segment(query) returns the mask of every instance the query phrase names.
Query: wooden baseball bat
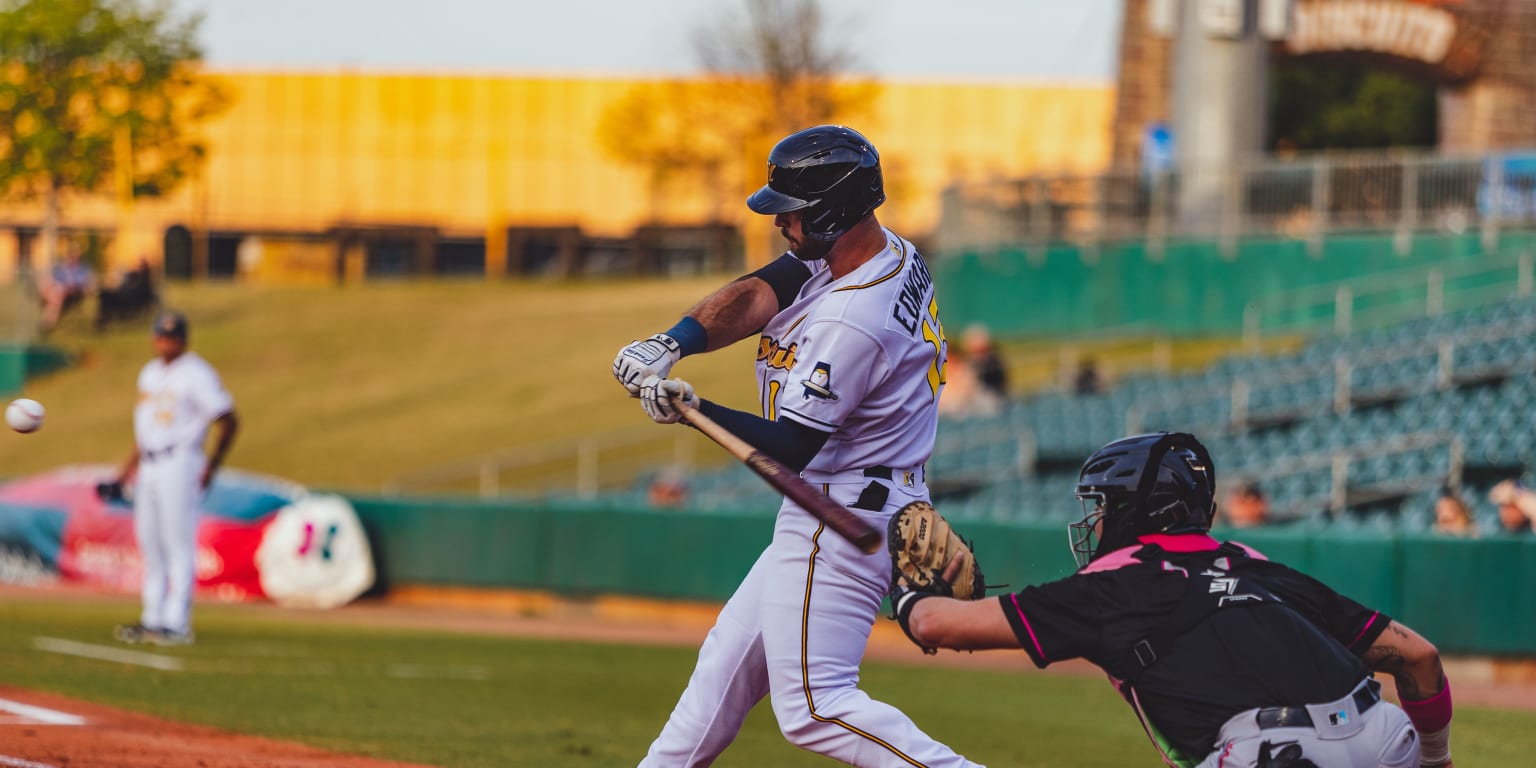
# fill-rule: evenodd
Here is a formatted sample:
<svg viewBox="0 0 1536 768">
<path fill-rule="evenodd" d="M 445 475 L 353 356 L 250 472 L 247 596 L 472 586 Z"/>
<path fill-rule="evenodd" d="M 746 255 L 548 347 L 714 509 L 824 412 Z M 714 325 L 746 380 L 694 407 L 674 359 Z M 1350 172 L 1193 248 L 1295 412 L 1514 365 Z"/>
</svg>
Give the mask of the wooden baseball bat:
<svg viewBox="0 0 1536 768">
<path fill-rule="evenodd" d="M 873 553 L 881 547 L 883 539 L 881 532 L 845 507 L 823 494 L 783 463 L 760 452 L 749 444 L 691 406 L 674 400 L 673 404 L 682 413 L 682 418 L 745 464 L 774 488 L 824 523 L 833 531 L 854 544 L 866 553 Z"/>
</svg>

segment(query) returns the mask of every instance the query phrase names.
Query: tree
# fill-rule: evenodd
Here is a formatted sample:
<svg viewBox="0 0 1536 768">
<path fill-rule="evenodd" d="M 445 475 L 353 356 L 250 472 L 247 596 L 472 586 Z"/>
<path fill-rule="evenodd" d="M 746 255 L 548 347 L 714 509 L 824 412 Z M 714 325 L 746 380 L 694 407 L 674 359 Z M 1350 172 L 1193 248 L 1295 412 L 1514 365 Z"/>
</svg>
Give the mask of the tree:
<svg viewBox="0 0 1536 768">
<path fill-rule="evenodd" d="M 227 97 L 213 82 L 195 76 L 203 54 L 195 38 L 202 16 L 174 18 L 168 0 L 145 6 L 135 0 L 0 0 L 0 195 L 45 201 L 41 243 L 48 259 L 54 257 L 61 210 L 66 194 L 115 191 L 120 200 L 165 194 L 196 169 L 205 156 L 205 146 L 191 133 L 194 126 L 225 108 Z"/>
<path fill-rule="evenodd" d="M 746 0 L 747 15 L 738 22 L 736 15 L 724 16 L 694 29 L 694 48 L 706 75 L 701 82 L 664 82 L 639 86 L 606 110 L 599 129 L 601 143 L 614 157 L 645 170 L 654 220 L 669 185 L 686 180 L 700 184 L 714 200 L 713 220 L 725 219 L 722 206 L 739 204 L 740 193 L 761 183 L 761 173 L 749 176 L 748 169 L 758 171 L 771 143 L 794 130 L 834 121 L 869 106 L 877 92 L 875 85 L 846 78 L 854 59 L 847 51 L 834 48 L 824 39 L 828 26 L 817 0 Z"/>
<path fill-rule="evenodd" d="M 1290 61 L 1275 67 L 1272 76 L 1270 119 L 1271 145 L 1303 150 L 1380 148 L 1389 147 L 1431 147 L 1437 143 L 1438 109 L 1435 83 L 1396 72 L 1345 61 Z"/>
</svg>

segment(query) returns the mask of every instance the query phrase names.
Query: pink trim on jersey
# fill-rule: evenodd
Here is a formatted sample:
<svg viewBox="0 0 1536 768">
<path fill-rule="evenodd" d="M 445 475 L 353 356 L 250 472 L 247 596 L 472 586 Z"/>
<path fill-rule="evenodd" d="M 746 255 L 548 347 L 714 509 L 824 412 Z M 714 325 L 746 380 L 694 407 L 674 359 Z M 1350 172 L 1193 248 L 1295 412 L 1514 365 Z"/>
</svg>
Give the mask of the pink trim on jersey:
<svg viewBox="0 0 1536 768">
<path fill-rule="evenodd" d="M 1111 552 L 1098 558 L 1080 570 L 1078 573 L 1091 573 L 1109 571 L 1128 566 L 1141 562 L 1132 556 L 1141 547 L 1133 546 Z"/>
<path fill-rule="evenodd" d="M 1375 612 L 1362 628 L 1355 638 L 1351 641 L 1350 645 L 1351 647 L 1363 637 L 1373 625 L 1376 619 L 1380 616 L 1380 612 Z"/>
<path fill-rule="evenodd" d="M 1045 654 L 1034 632 L 1030 623 L 1018 602 L 1017 593 L 1010 594 L 1016 614 L 1025 627 L 1029 635 L 1031 642 L 1035 645 L 1039 657 L 1044 661 L 1049 661 L 1049 659 Z"/>
<path fill-rule="evenodd" d="M 1213 551 L 1220 547 L 1221 543 L 1205 533 L 1167 534 L 1158 533 L 1138 537 L 1139 544 L 1117 550 L 1100 557 L 1078 572 L 1089 573 L 1109 571 L 1139 562 L 1132 556 L 1142 545 L 1151 544 L 1156 545 L 1168 552 L 1192 552 Z M 1249 546 L 1239 543 L 1233 542 L 1251 557 L 1260 560 L 1268 560 L 1266 556 Z"/>
<path fill-rule="evenodd" d="M 1138 541 L 1143 544 L 1154 544 L 1169 552 L 1186 552 L 1209 551 L 1219 548 L 1220 543 L 1207 534 L 1202 533 L 1198 534 L 1189 533 L 1183 534 L 1163 534 L 1159 533 L 1138 537 Z"/>
</svg>

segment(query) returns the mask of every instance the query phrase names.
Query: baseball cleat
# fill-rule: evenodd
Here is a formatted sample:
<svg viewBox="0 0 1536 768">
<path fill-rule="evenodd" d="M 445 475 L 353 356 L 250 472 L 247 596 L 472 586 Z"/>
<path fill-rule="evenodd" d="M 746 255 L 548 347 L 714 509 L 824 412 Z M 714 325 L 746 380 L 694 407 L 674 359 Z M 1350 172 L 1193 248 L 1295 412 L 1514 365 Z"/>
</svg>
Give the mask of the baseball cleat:
<svg viewBox="0 0 1536 768">
<path fill-rule="evenodd" d="M 162 646 L 180 646 L 194 644 L 194 635 L 190 631 L 184 632 L 179 632 L 171 630 L 159 630 L 152 633 L 147 640 L 152 644 Z"/>
<path fill-rule="evenodd" d="M 129 644 L 140 644 L 151 642 L 151 638 L 159 634 L 157 630 L 138 624 L 120 625 L 114 628 L 114 636 L 118 641 Z"/>
</svg>

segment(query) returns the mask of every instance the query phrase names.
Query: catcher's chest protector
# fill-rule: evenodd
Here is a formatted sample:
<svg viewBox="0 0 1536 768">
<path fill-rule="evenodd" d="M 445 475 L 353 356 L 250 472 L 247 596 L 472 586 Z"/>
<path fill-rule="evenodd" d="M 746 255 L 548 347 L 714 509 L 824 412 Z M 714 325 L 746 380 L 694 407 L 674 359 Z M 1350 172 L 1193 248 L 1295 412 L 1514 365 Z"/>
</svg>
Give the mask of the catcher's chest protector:
<svg viewBox="0 0 1536 768">
<path fill-rule="evenodd" d="M 1284 603 L 1255 578 L 1245 576 L 1246 567 L 1254 561 L 1243 549 L 1233 543 L 1225 543 L 1215 551 L 1171 554 L 1154 545 L 1144 546 L 1132 556 L 1144 563 L 1160 564 L 1164 571 L 1181 571 L 1187 580 L 1183 596 L 1167 620 L 1154 631 L 1134 643 L 1122 668 L 1130 671 L 1124 682 L 1133 686 L 1139 681 L 1143 673 L 1170 652 L 1176 640 L 1219 610 Z"/>
</svg>

